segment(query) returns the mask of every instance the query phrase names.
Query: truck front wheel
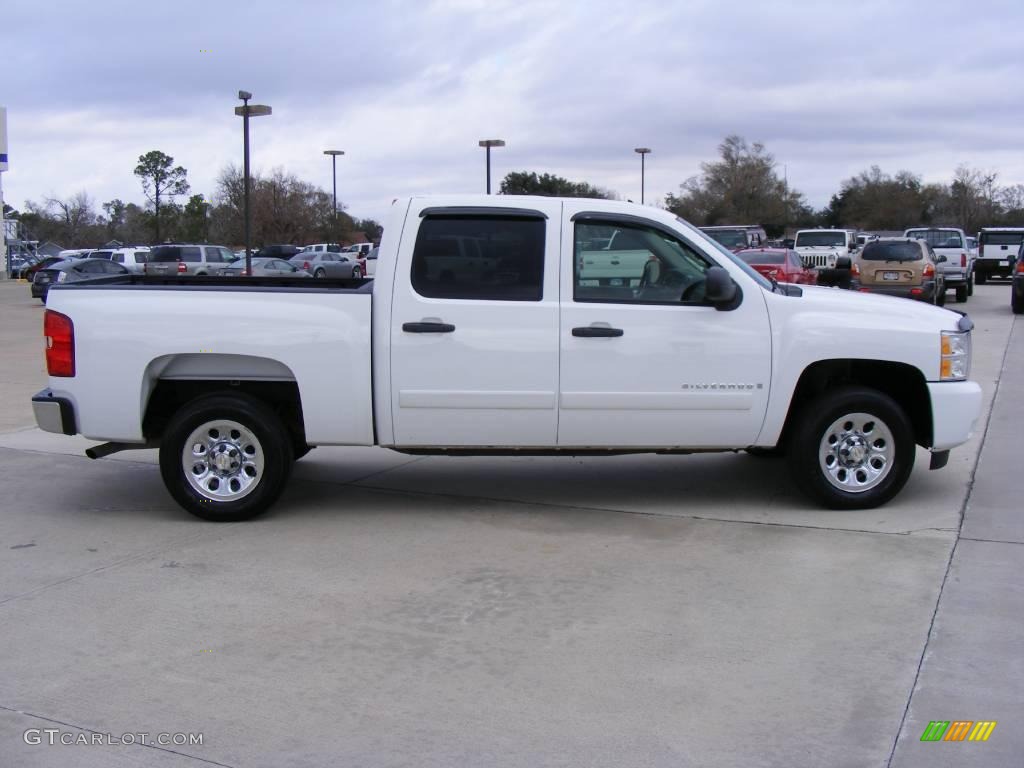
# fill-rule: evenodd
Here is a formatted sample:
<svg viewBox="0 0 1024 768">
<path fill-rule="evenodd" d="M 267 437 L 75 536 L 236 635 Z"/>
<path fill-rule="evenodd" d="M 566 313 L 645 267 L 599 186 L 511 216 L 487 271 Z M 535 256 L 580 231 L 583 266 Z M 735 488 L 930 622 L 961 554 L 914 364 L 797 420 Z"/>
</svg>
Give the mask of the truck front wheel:
<svg viewBox="0 0 1024 768">
<path fill-rule="evenodd" d="M 235 522 L 250 518 L 264 511 L 279 497 L 289 476 L 293 461 L 292 440 L 277 414 L 256 398 L 238 395 L 212 395 L 200 398 L 182 407 L 173 418 L 162 439 L 159 454 L 161 474 L 166 487 L 175 501 L 187 511 L 203 519 L 218 522 Z"/>
<path fill-rule="evenodd" d="M 797 485 L 813 499 L 832 509 L 866 509 L 880 506 L 894 497 L 906 483 L 914 464 L 915 444 L 912 427 L 903 409 L 886 394 L 867 388 L 850 386 L 823 394 L 796 415 L 799 421 L 794 431 L 789 456 L 790 468 Z"/>
</svg>

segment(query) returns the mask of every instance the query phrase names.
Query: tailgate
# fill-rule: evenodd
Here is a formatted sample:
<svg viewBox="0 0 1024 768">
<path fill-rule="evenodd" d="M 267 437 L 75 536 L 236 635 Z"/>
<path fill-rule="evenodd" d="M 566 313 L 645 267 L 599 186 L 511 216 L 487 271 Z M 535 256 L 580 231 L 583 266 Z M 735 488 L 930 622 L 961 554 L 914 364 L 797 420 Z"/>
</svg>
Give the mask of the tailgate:
<svg viewBox="0 0 1024 768">
<path fill-rule="evenodd" d="M 861 283 L 867 285 L 891 286 L 916 285 L 921 282 L 920 267 L 910 267 L 907 263 L 887 262 L 872 263 L 868 262 L 861 262 Z"/>
<path fill-rule="evenodd" d="M 296 381 L 300 396 L 307 439 L 311 443 L 372 444 L 370 332 L 372 294 L 321 289 L 200 287 L 184 290 L 152 285 L 132 285 L 80 287 L 59 285 L 50 290 L 47 307 L 69 316 L 74 324 L 75 377 L 50 377 L 49 385 L 55 396 L 68 398 L 73 403 L 80 433 L 95 440 L 142 442 L 142 420 L 147 401 L 158 380 Z"/>
</svg>

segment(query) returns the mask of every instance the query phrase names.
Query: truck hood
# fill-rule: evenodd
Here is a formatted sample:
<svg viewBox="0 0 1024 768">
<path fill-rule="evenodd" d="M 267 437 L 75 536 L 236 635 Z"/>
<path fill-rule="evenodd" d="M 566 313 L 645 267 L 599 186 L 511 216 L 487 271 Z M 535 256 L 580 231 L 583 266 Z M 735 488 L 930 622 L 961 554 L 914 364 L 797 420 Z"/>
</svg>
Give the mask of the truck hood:
<svg viewBox="0 0 1024 768">
<path fill-rule="evenodd" d="M 803 295 L 799 297 L 783 297 L 775 294 L 778 298 L 793 301 L 804 302 L 799 311 L 809 311 L 817 314 L 850 315 L 869 315 L 876 321 L 881 320 L 895 328 L 928 327 L 938 330 L 957 330 L 961 314 L 953 311 L 909 299 L 828 287 L 810 286 L 801 286 Z"/>
</svg>

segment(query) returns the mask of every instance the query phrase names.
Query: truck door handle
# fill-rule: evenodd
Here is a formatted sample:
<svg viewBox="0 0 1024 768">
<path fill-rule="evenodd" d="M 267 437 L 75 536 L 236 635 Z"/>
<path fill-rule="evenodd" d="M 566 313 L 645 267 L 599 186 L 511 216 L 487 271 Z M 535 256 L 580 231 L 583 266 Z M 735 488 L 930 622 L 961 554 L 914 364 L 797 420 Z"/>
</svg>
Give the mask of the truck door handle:
<svg viewBox="0 0 1024 768">
<path fill-rule="evenodd" d="M 605 326 L 586 326 L 584 327 L 577 327 L 572 329 L 572 335 L 575 337 L 587 338 L 610 337 L 620 337 L 624 335 L 624 330 Z"/>
<path fill-rule="evenodd" d="M 421 321 L 423 322 L 408 322 L 403 324 L 402 331 L 410 333 L 453 333 L 456 327 L 452 324 L 437 322 Z"/>
</svg>

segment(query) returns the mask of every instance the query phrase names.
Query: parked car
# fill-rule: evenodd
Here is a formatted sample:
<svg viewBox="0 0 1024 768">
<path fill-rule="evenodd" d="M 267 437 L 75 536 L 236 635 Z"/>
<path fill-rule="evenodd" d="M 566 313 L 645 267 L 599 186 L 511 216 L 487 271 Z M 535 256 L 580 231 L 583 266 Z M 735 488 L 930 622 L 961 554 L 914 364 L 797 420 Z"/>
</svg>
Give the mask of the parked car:
<svg viewBox="0 0 1024 768">
<path fill-rule="evenodd" d="M 748 264 L 764 276 L 782 283 L 805 284 L 813 285 L 817 283 L 817 271 L 805 265 L 798 254 L 794 250 L 782 248 L 760 248 L 736 251 L 736 256 Z"/>
<path fill-rule="evenodd" d="M 945 288 L 943 275 L 939 267 L 947 257 L 943 255 L 937 255 L 925 239 L 907 238 L 881 238 L 868 243 L 853 261 L 853 277 L 859 284 L 859 290 L 863 292 L 878 293 L 918 300 L 941 306 L 945 305 Z"/>
<path fill-rule="evenodd" d="M 365 261 L 365 277 L 374 277 L 376 273 L 376 267 L 380 249 L 379 246 L 372 249 L 367 255 Z"/>
<path fill-rule="evenodd" d="M 850 230 L 832 229 L 807 229 L 798 231 L 795 236 L 794 247 L 804 263 L 816 268 L 835 268 L 837 258 L 854 253 L 857 249 L 856 233 Z"/>
<path fill-rule="evenodd" d="M 363 243 L 358 243 L 350 245 L 341 252 L 347 254 L 359 254 L 359 256 L 364 257 L 374 248 L 373 244 L 369 242 L 365 242 Z"/>
<path fill-rule="evenodd" d="M 90 254 L 89 258 L 104 258 L 123 265 L 132 273 L 142 273 L 150 252 L 149 247 L 121 247 L 113 249 L 97 249 Z"/>
<path fill-rule="evenodd" d="M 294 245 L 280 244 L 282 245 L 268 245 L 263 247 L 252 255 L 263 258 L 278 258 L 286 260 L 299 253 L 302 252 L 302 248 Z"/>
<path fill-rule="evenodd" d="M 1024 243 L 1022 243 L 1018 252 L 1015 269 L 1012 277 L 1011 300 L 1011 307 L 1014 314 L 1024 314 Z"/>
<path fill-rule="evenodd" d="M 734 251 L 766 245 L 767 241 L 767 234 L 761 225 L 719 225 L 702 227 L 700 229 L 725 247 Z"/>
<path fill-rule="evenodd" d="M 667 211 L 609 200 L 517 196 L 513 216 L 499 195 L 401 198 L 390 210 L 380 253 L 377 285 L 269 285 L 258 292 L 240 292 L 212 278 L 186 291 L 126 276 L 110 284 L 55 286 L 43 320 L 48 387 L 31 398 L 37 423 L 43 430 L 110 441 L 88 449 L 91 457 L 158 444 L 161 478 L 172 497 L 188 512 L 210 520 L 237 521 L 259 514 L 280 498 L 296 458 L 315 445 L 379 445 L 410 454 L 487 454 L 729 451 L 777 447 L 786 454 L 797 487 L 823 507 L 871 509 L 895 497 L 911 475 L 919 445 L 930 450 L 933 470 L 946 465 L 950 449 L 969 441 L 981 417 L 982 389 L 970 379 L 972 321 L 967 316 L 918 303 L 812 286 L 774 285 L 707 236 Z M 592 231 L 631 232 L 650 254 L 646 286 L 581 286 L 577 253 L 562 243 L 593 241 Z M 476 242 L 482 257 L 499 264 L 492 272 L 455 258 L 459 240 Z M 71 484 L 85 482 L 65 473 L 53 481 Z"/>
<path fill-rule="evenodd" d="M 236 258 L 230 249 L 220 246 L 180 244 L 167 244 L 152 247 L 144 267 L 144 273 L 148 275 L 161 276 L 171 276 L 176 275 L 195 276 L 214 275 L 223 267 L 234 262 Z"/>
<path fill-rule="evenodd" d="M 11 253 L 9 257 L 7 268 L 12 279 L 25 279 L 25 272 L 38 264 L 43 259 L 37 254 Z"/>
<path fill-rule="evenodd" d="M 1014 273 L 1017 254 L 1024 240 L 1024 228 L 1013 227 L 982 228 L 979 234 L 979 253 L 975 268 L 976 282 L 983 284 L 991 277 L 1011 277 Z"/>
<path fill-rule="evenodd" d="M 41 259 L 37 258 L 30 263 L 26 262 L 22 267 L 18 276 L 22 279 L 32 281 L 36 272 L 50 267 L 64 260 L 59 256 L 49 256 Z"/>
<path fill-rule="evenodd" d="M 54 264 L 35 273 L 31 287 L 31 297 L 38 298 L 45 303 L 51 285 L 78 282 L 91 279 L 129 274 L 128 270 L 123 266 L 104 258 L 94 259 L 90 258 L 81 260 L 61 261 Z"/>
<path fill-rule="evenodd" d="M 219 270 L 218 274 L 225 276 L 244 276 L 249 274 L 262 277 L 267 276 L 311 277 L 310 273 L 283 259 L 255 257 L 251 259 L 251 272 L 246 271 L 246 260 L 243 258 Z"/>
<path fill-rule="evenodd" d="M 313 253 L 301 253 L 294 256 L 289 260 L 292 264 L 318 278 L 327 277 L 361 279 L 364 274 L 362 265 L 352 255 L 334 252 L 317 252 Z"/>
<path fill-rule="evenodd" d="M 326 251 L 335 252 L 341 252 L 344 250 L 342 245 L 335 243 L 318 243 L 316 244 L 311 244 L 303 247 L 300 252 L 302 253 L 313 252 L 322 252 Z"/>
<path fill-rule="evenodd" d="M 945 256 L 945 261 L 938 265 L 946 288 L 955 290 L 956 302 L 966 302 L 973 289 L 974 278 L 973 273 L 974 264 L 970 254 L 966 235 L 960 228 L 922 227 L 907 229 L 904 233 L 904 237 L 925 240 L 931 247 L 934 254 Z"/>
</svg>

